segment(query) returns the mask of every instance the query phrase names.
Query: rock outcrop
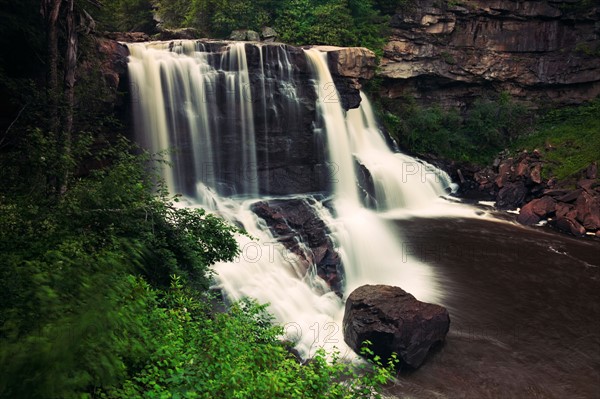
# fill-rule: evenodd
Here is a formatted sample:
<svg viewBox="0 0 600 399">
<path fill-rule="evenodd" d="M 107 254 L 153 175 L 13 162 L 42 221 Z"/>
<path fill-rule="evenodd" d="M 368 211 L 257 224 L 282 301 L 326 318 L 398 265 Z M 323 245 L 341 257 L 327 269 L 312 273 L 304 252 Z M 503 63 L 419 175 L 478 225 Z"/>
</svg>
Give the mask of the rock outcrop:
<svg viewBox="0 0 600 399">
<path fill-rule="evenodd" d="M 151 40 L 150 36 L 144 32 L 105 32 L 103 36 L 107 39 L 113 40 L 121 42 L 127 42 L 131 43 L 138 42 L 146 42 Z"/>
<path fill-rule="evenodd" d="M 517 156 L 512 157 L 505 155 L 496 159 L 493 165 L 474 172 L 470 170 L 461 173 L 463 194 L 467 197 L 477 198 L 479 192 L 480 198 L 496 201 L 496 207 L 500 209 L 514 209 L 521 208 L 517 220 L 520 224 L 533 225 L 545 220 L 559 230 L 577 236 L 582 236 L 586 233 L 600 235 L 600 181 L 598 177 L 597 164 L 593 163 L 573 178 L 558 183 L 553 179 L 547 180 L 542 178 L 541 172 L 544 161 L 537 150 L 532 153 L 523 152 Z"/>
<path fill-rule="evenodd" d="M 397 287 L 382 285 L 365 285 L 352 292 L 347 299 L 343 323 L 344 339 L 352 349 L 359 353 L 364 341 L 368 340 L 372 343 L 371 350 L 385 361 L 394 351 L 398 356 L 402 366 L 417 368 L 423 363 L 432 347 L 443 341 L 449 330 L 450 320 L 448 311 L 441 306 L 418 301 L 410 294 Z"/>
<path fill-rule="evenodd" d="M 154 40 L 159 40 L 163 41 L 168 40 L 187 39 L 188 40 L 197 39 L 201 37 L 201 33 L 197 29 L 193 28 L 189 28 L 169 29 L 161 27 L 158 33 L 151 38 Z"/>
<path fill-rule="evenodd" d="M 395 15 L 392 20 L 392 37 L 385 47 L 379 75 L 385 79 L 381 94 L 393 98 L 405 95 L 414 95 L 424 104 L 436 103 L 446 107 L 465 106 L 488 91 L 508 92 L 515 98 L 532 103 L 553 102 L 564 104 L 580 103 L 600 95 L 600 7 L 597 2 L 560 1 L 512 0 L 468 0 L 451 2 L 426 0 Z"/>
<path fill-rule="evenodd" d="M 539 151 L 529 153 L 525 151 L 516 156 L 509 156 L 503 153 L 494 161 L 493 165 L 478 170 L 470 168 L 451 171 L 451 175 L 457 175 L 460 171 L 461 179 L 461 190 L 465 196 L 491 200 L 496 200 L 498 209 L 515 209 L 538 197 L 547 186 L 548 182 L 542 179 L 541 172 L 543 163 Z"/>
<path fill-rule="evenodd" d="M 600 180 L 583 178 L 577 182 L 577 188 L 562 189 L 554 188 L 544 190 L 541 197 L 530 202 L 522 208 L 517 218 L 520 223 L 528 225 L 534 224 L 543 219 L 548 219 L 549 223 L 561 231 L 577 236 L 582 236 L 588 233 L 597 235 L 600 230 Z M 594 164 L 587 169 L 596 168 Z"/>
<path fill-rule="evenodd" d="M 314 48 L 327 54 L 329 68 L 331 72 L 337 90 L 341 97 L 342 105 L 345 109 L 355 108 L 359 106 L 361 100 L 359 92 L 362 86 L 360 80 L 370 79 L 374 76 L 376 67 L 376 57 L 374 52 L 366 48 L 360 47 L 314 46 Z"/>
<path fill-rule="evenodd" d="M 100 38 L 95 38 L 94 40 L 96 47 L 101 59 L 100 70 L 106 87 L 111 94 L 110 99 L 113 106 L 122 107 L 120 96 L 116 95 L 118 90 L 126 90 L 127 74 L 127 60 L 129 53 L 127 47 L 112 39 Z M 85 62 L 82 66 L 83 73 L 89 74 L 88 66 Z"/>
<path fill-rule="evenodd" d="M 254 203 L 251 207 L 252 211 L 265 221 L 274 237 L 290 251 L 297 255 L 303 265 L 302 278 L 311 267 L 315 266 L 318 276 L 325 281 L 332 290 L 341 296 L 343 269 L 341 259 L 329 237 L 327 228 L 324 222 L 315 212 L 314 203 L 305 198 L 303 199 L 283 199 Z"/>
</svg>

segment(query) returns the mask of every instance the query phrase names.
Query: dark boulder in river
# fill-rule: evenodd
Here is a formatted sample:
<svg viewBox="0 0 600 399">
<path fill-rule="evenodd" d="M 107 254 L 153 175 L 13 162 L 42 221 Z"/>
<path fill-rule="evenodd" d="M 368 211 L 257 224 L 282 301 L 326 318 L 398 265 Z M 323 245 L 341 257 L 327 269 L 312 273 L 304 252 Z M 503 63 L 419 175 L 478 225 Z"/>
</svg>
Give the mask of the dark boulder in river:
<svg viewBox="0 0 600 399">
<path fill-rule="evenodd" d="M 354 290 L 347 299 L 343 322 L 344 338 L 350 347 L 358 353 L 366 340 L 372 343 L 370 349 L 382 358 L 384 362 L 395 352 L 400 360 L 402 366 L 418 367 L 423 363 L 432 347 L 444 341 L 450 325 L 449 313 L 444 307 L 419 301 L 414 296 L 398 287 L 383 285 L 365 285 Z"/>
</svg>

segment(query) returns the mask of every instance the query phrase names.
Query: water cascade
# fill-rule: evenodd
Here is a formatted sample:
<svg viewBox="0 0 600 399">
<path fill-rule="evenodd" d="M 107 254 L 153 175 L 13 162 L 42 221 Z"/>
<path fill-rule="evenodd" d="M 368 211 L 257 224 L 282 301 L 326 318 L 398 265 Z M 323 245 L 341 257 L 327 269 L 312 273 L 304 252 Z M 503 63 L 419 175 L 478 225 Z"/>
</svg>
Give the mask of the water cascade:
<svg viewBox="0 0 600 399">
<path fill-rule="evenodd" d="M 307 357 L 318 347 L 339 347 L 343 353 L 350 350 L 344 344 L 341 329 L 343 302 L 316 273 L 314 264 L 306 266 L 300 256 L 287 250 L 274 236 L 264 221 L 251 210 L 252 204 L 277 197 L 304 201 L 325 223 L 344 267 L 344 296 L 360 285 L 378 283 L 398 285 L 425 301 L 440 301 L 443 295 L 428 265 L 414 260 L 402 245 L 403 241 L 384 214 L 391 210 L 424 208 L 436 202 L 450 184 L 448 176 L 424 162 L 390 151 L 376 123 L 367 98 L 363 95 L 359 109 L 344 111 L 336 91 L 332 92 L 333 82 L 324 53 L 314 50 L 305 51 L 282 45 L 180 41 L 168 43 L 131 44 L 129 68 L 136 132 L 139 141 L 152 151 L 175 149 L 167 154 L 174 167 L 165 170 L 165 178 L 172 192 L 184 194 L 188 206 L 202 206 L 242 225 L 256 240 L 239 237 L 242 254 L 237 261 L 215 265 L 217 286 L 232 300 L 247 296 L 271 305 L 270 310 L 285 328 L 290 338 L 298 341 L 297 349 Z M 372 187 L 362 187 L 357 171 L 364 171 Z M 319 94 L 328 89 L 326 98 Z M 311 249 L 300 243 L 307 253 Z"/>
</svg>

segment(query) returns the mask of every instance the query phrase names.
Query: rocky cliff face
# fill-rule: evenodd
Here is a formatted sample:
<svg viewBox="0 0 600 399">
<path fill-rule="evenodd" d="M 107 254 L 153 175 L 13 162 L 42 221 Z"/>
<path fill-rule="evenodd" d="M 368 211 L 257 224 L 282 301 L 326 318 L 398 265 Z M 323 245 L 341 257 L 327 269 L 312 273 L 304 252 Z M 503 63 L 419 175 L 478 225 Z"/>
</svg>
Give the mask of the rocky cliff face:
<svg viewBox="0 0 600 399">
<path fill-rule="evenodd" d="M 534 105 L 549 102 L 564 104 L 580 103 L 600 94 L 600 7 L 589 1 L 464 0 L 454 1 L 423 0 L 416 6 L 394 16 L 392 20 L 392 38 L 385 47 L 379 75 L 385 79 L 381 94 L 393 98 L 406 94 L 416 96 L 422 103 L 436 103 L 446 107 L 467 105 L 477 97 L 488 91 L 508 92 L 517 99 L 530 102 Z"/>
</svg>

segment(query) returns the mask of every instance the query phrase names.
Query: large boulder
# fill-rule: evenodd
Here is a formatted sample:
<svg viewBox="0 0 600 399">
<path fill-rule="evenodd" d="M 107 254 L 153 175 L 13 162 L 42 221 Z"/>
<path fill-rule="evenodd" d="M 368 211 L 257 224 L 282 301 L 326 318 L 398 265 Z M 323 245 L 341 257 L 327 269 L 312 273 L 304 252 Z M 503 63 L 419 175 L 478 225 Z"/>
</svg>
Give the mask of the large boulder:
<svg viewBox="0 0 600 399">
<path fill-rule="evenodd" d="M 539 199 L 535 199 L 528 203 L 521 209 L 520 213 L 517 218 L 517 221 L 521 223 L 526 225 L 530 225 L 538 223 L 541 219 L 546 217 L 553 212 L 555 212 L 556 206 L 556 201 L 550 196 L 545 196 Z"/>
<path fill-rule="evenodd" d="M 513 209 L 521 206 L 525 200 L 528 190 L 523 181 L 517 181 L 515 182 L 508 182 L 499 190 L 497 200 L 497 207 L 500 209 Z"/>
<path fill-rule="evenodd" d="M 354 350 L 358 353 L 366 340 L 372 343 L 371 349 L 385 361 L 394 351 L 398 356 L 402 365 L 416 368 L 421 365 L 432 347 L 444 340 L 449 330 L 450 320 L 448 311 L 444 307 L 419 301 L 412 295 L 398 287 L 383 285 L 366 285 L 358 288 L 349 295 L 346 304 L 343 325 L 344 340 Z"/>
<path fill-rule="evenodd" d="M 186 27 L 187 28 L 171 29 L 165 28 L 161 28 L 158 34 L 153 37 L 154 40 L 160 40 L 164 41 L 169 40 L 178 40 L 176 39 L 190 40 L 197 39 L 201 37 L 201 32 L 194 28 Z"/>
<path fill-rule="evenodd" d="M 230 35 L 229 39 L 235 41 L 253 41 L 255 42 L 260 41 L 260 36 L 257 32 L 250 30 L 234 30 Z"/>
<path fill-rule="evenodd" d="M 596 230 L 600 229 L 600 195 L 593 196 L 586 192 L 582 192 L 575 203 L 575 207 L 577 210 L 577 220 L 582 224 L 585 229 L 592 230 Z"/>
<path fill-rule="evenodd" d="M 261 33 L 261 34 L 263 41 L 268 42 L 273 42 L 277 40 L 278 38 L 278 34 L 273 28 L 269 27 L 263 27 Z"/>
<path fill-rule="evenodd" d="M 578 223 L 578 221 L 572 218 L 566 216 L 564 217 L 558 217 L 555 222 L 556 228 L 562 231 L 573 235 L 577 237 L 584 236 L 586 232 L 585 228 Z"/>
</svg>

